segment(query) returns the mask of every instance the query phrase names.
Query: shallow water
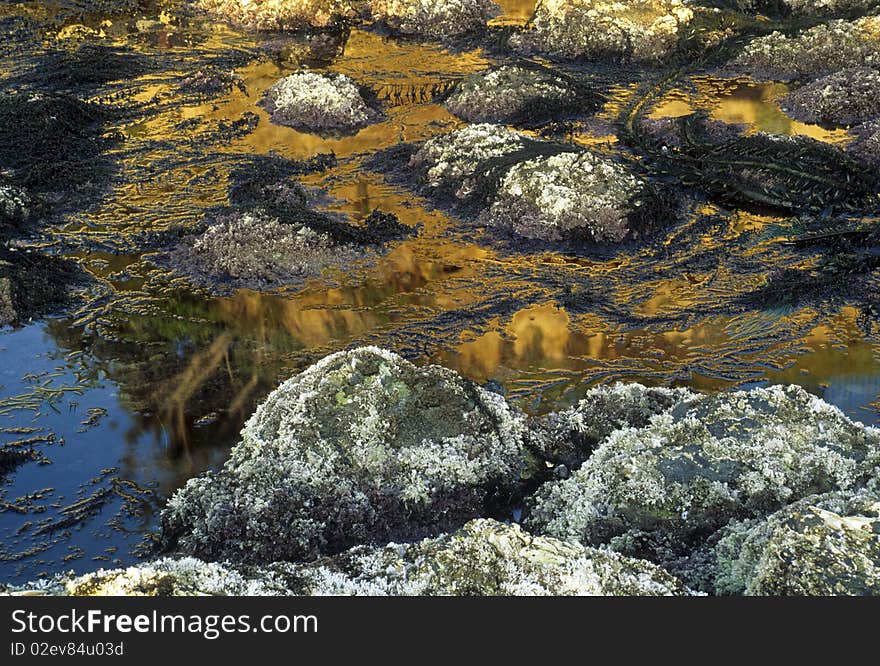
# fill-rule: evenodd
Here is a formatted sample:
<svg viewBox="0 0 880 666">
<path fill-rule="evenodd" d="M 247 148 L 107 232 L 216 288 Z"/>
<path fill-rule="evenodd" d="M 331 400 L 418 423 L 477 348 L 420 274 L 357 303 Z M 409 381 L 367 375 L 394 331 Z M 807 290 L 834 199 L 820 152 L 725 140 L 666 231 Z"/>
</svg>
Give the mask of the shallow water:
<svg viewBox="0 0 880 666">
<path fill-rule="evenodd" d="M 481 382 L 498 381 L 511 399 L 530 412 L 541 413 L 572 403 L 590 386 L 615 379 L 712 391 L 771 383 L 799 383 L 865 423 L 879 423 L 880 347 L 853 307 L 764 308 L 735 300 L 760 284 L 774 263 L 796 260 L 775 245 L 774 225 L 786 225 L 785 217 L 697 206 L 688 221 L 671 229 L 664 246 L 597 256 L 550 248 L 511 248 L 493 242 L 361 165 L 365 155 L 406 141 L 417 141 L 462 125 L 440 103 L 406 96 L 481 68 L 495 59 L 480 47 L 454 51 L 435 44 L 399 41 L 359 28 L 339 43 L 276 35 L 262 36 L 154 10 L 132 16 L 71 15 L 66 4 L 6 3 L 1 16 L 30 16 L 46 36 L 77 23 L 103 30 L 110 44 L 129 46 L 155 66 L 148 73 L 79 93 L 88 98 L 120 101 L 127 112 L 115 126 L 127 139 L 108 154 L 114 174 L 107 193 L 71 209 L 32 242 L 79 262 L 95 279 L 77 305 L 51 319 L 0 332 L 0 429 L 39 428 L 32 434 L 3 432 L 4 442 L 37 435 L 52 439 L 39 447 L 51 464 L 26 463 L 0 488 L 0 500 L 25 510 L 0 509 L 0 580 L 20 580 L 44 573 L 134 561 L 165 497 L 199 471 L 221 464 L 245 418 L 278 382 L 325 354 L 353 345 L 378 344 L 420 362 L 439 362 Z M 299 160 L 332 150 L 339 159 L 338 167 L 302 180 L 329 193 L 327 207 L 360 221 L 376 208 L 393 213 L 420 232 L 363 263 L 272 293 L 242 290 L 224 295 L 210 294 L 152 263 L 142 233 L 196 224 L 226 200 L 227 176 L 249 154 L 276 154 Z M 258 103 L 267 87 L 301 65 L 346 73 L 388 97 L 385 120 L 348 137 L 324 138 L 272 124 Z M 804 134 L 824 141 L 846 143 L 846 132 L 798 123 L 785 116 L 775 100 L 787 90 L 782 84 L 703 77 L 665 93 L 652 110 L 653 117 L 676 117 L 702 108 L 715 120 L 745 125 L 745 131 Z M 185 99 L 176 87 L 182 75 L 212 62 L 234 67 L 244 86 L 210 101 Z M 575 128 L 570 140 L 618 150 L 611 120 L 635 88 L 629 74 L 594 123 Z M 12 81 L 40 60 L 40 42 L 2 58 L 3 80 Z M 522 22 L 531 12 L 531 3 L 511 0 L 499 22 Z M 250 112 L 260 119 L 254 131 L 230 131 L 227 125 Z"/>
</svg>

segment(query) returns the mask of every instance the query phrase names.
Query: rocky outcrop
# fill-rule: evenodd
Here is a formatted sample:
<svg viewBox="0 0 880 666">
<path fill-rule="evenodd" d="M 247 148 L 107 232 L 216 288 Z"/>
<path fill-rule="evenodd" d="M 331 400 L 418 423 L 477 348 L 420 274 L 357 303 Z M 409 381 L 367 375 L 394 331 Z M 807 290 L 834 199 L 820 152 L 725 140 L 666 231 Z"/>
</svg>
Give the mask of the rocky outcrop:
<svg viewBox="0 0 880 666">
<path fill-rule="evenodd" d="M 367 104 L 358 86 L 347 76 L 340 74 L 327 74 L 304 71 L 289 75 L 281 79 L 267 91 L 263 104 L 273 122 L 306 131 L 324 132 L 329 131 L 353 132 L 377 120 L 381 114 Z"/>
<path fill-rule="evenodd" d="M 265 566 L 236 567 L 187 558 L 164 558 L 141 566 L 98 572 L 81 576 L 65 576 L 5 590 L 9 594 L 126 595 L 246 595 L 493 596 L 575 595 L 580 596 L 640 596 L 685 595 L 691 592 L 679 581 L 655 565 L 613 553 L 545 537 L 532 536 L 513 525 L 482 519 L 471 521 L 455 533 L 414 543 L 385 545 L 377 548 L 360 546 L 338 556 L 310 564 L 277 563 Z"/>
<path fill-rule="evenodd" d="M 258 30 L 301 30 L 309 28 L 322 28 L 333 27 L 357 16 L 363 2 L 344 0 L 194 0 L 194 7 L 220 19 L 238 25 Z"/>
<path fill-rule="evenodd" d="M 486 391 L 449 370 L 436 366 L 418 367 L 390 352 L 368 347 L 331 355 L 279 386 L 256 411 L 242 432 L 242 438 L 221 470 L 192 480 L 170 499 L 162 519 L 166 542 L 184 553 L 208 559 L 253 562 L 311 558 L 357 545 L 420 537 L 457 527 L 470 518 L 488 515 L 509 503 L 524 471 L 524 418 L 508 406 L 501 396 Z"/>
<path fill-rule="evenodd" d="M 854 66 L 879 67 L 880 61 L 880 17 L 868 16 L 853 21 L 835 20 L 820 24 L 792 36 L 788 36 L 778 31 L 752 40 L 730 63 L 730 67 L 758 78 L 781 80 L 816 77 Z"/>
<path fill-rule="evenodd" d="M 678 0 L 636 0 L 624 3 L 601 0 L 540 0 L 536 6 L 530 30 L 513 37 L 511 41 L 515 47 L 525 51 L 535 51 L 567 58 L 601 58 L 628 59 L 646 62 L 658 62 L 677 48 L 683 32 L 694 17 L 694 10 Z"/>
<path fill-rule="evenodd" d="M 795 118 L 807 122 L 844 126 L 855 125 L 880 117 L 880 70 L 864 67 L 855 67 L 839 71 L 817 80 L 793 91 L 779 101 L 786 113 Z"/>
<path fill-rule="evenodd" d="M 852 422 L 837 409 L 796 387 L 775 387 L 744 392 L 700 396 L 682 402 L 652 417 L 646 427 L 619 429 L 606 438 L 584 465 L 567 480 L 547 483 L 529 502 L 525 525 L 535 532 L 592 545 L 618 541 L 617 547 L 629 553 L 640 548 L 639 541 L 670 540 L 686 551 L 732 520 L 761 517 L 811 494 L 871 486 L 880 477 L 880 431 Z"/>
<path fill-rule="evenodd" d="M 487 22 L 501 12 L 500 7 L 491 0 L 370 0 L 370 8 L 373 19 L 383 23 L 395 33 L 440 39 L 459 36 L 485 30 Z"/>
<path fill-rule="evenodd" d="M 880 494 L 861 490 L 811 496 L 784 508 L 763 520 L 734 522 L 724 530 L 716 548 L 715 592 L 719 594 L 736 594 L 781 596 L 880 595 Z"/>
</svg>

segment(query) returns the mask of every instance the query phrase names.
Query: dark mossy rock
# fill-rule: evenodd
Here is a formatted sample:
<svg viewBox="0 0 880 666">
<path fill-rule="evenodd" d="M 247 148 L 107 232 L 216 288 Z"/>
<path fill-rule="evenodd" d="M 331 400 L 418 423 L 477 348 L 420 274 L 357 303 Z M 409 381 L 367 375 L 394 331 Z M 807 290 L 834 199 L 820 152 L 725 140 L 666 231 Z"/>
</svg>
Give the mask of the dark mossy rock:
<svg viewBox="0 0 880 666">
<path fill-rule="evenodd" d="M 82 275 L 75 265 L 67 261 L 28 250 L 12 248 L 0 245 L 0 326 L 24 322 L 33 316 L 47 312 L 68 302 L 71 284 L 82 279 Z"/>
</svg>

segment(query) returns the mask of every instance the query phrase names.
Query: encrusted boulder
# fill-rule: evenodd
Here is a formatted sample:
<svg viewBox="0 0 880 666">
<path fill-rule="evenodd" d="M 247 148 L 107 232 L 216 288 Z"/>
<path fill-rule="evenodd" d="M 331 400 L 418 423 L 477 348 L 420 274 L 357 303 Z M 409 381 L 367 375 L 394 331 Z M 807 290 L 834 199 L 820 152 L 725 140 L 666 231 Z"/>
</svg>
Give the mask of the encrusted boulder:
<svg viewBox="0 0 880 666">
<path fill-rule="evenodd" d="M 13 184 L 0 180 L 0 232 L 4 231 L 4 227 L 14 228 L 19 226 L 33 217 L 35 205 L 34 200 L 27 191 Z"/>
<path fill-rule="evenodd" d="M 844 126 L 854 125 L 880 117 L 880 70 L 866 67 L 854 67 L 830 74 L 791 92 L 781 100 L 782 107 L 790 116 L 806 122 L 821 123 Z"/>
<path fill-rule="evenodd" d="M 353 132 L 377 120 L 381 114 L 367 103 L 355 82 L 343 74 L 302 71 L 284 77 L 267 90 L 263 103 L 273 122 L 306 131 L 330 131 Z"/>
<path fill-rule="evenodd" d="M 624 428 L 640 428 L 648 425 L 651 417 L 666 411 L 681 402 L 695 397 L 692 392 L 684 388 L 646 387 L 637 383 L 617 383 L 613 385 L 603 385 L 590 389 L 574 407 L 548 414 L 533 421 L 528 435 L 530 448 L 542 459 L 555 464 L 564 466 L 568 470 L 577 469 L 592 453 L 598 444 L 615 431 Z"/>
<path fill-rule="evenodd" d="M 665 595 L 685 595 L 690 592 L 682 583 L 655 565 L 609 552 L 551 538 L 531 535 L 516 525 L 482 519 L 471 521 L 455 533 L 410 544 L 390 544 L 381 548 L 356 548 L 336 558 L 299 569 L 300 594 L 372 595 L 469 596 L 602 595 L 606 596 Z"/>
<path fill-rule="evenodd" d="M 469 122 L 483 122 L 519 124 L 551 119 L 584 106 L 591 106 L 573 81 L 547 68 L 514 64 L 505 65 L 474 73 L 464 79 L 444 102 L 448 110 L 455 115 Z"/>
<path fill-rule="evenodd" d="M 610 158 L 569 145 L 541 140 L 494 124 L 476 124 L 429 139 L 410 158 L 409 165 L 419 178 L 426 194 L 477 217 L 480 224 L 503 233 L 532 240 L 617 242 L 642 237 L 671 218 L 672 209 L 655 188 L 624 165 Z"/>
<path fill-rule="evenodd" d="M 194 7 L 227 22 L 258 30 L 270 31 L 301 30 L 309 28 L 324 28 L 336 26 L 357 16 L 364 3 L 357 0 L 194 0 Z"/>
<path fill-rule="evenodd" d="M 579 470 L 566 480 L 547 483 L 529 500 L 526 526 L 536 532 L 593 545 L 608 543 L 616 538 L 631 546 L 635 541 L 626 535 L 654 535 L 661 540 L 670 538 L 685 551 L 732 520 L 761 517 L 811 494 L 871 486 L 880 476 L 880 431 L 849 420 L 841 411 L 799 388 L 777 386 L 746 391 L 694 397 L 652 417 L 646 427 L 621 429 L 608 436 Z M 620 548 L 631 555 L 631 547 Z"/>
<path fill-rule="evenodd" d="M 657 226 L 663 216 L 671 217 L 671 212 L 658 205 L 656 194 L 652 187 L 622 164 L 594 153 L 584 151 L 563 153 L 526 160 L 513 165 L 503 176 L 490 205 L 479 218 L 488 226 L 506 231 L 523 238 L 548 241 L 577 240 L 615 243 L 630 238 L 639 238 Z"/>
<path fill-rule="evenodd" d="M 478 32 L 485 30 L 487 22 L 501 12 L 500 7 L 492 0 L 370 0 L 370 8 L 373 19 L 383 23 L 396 33 L 440 39 Z"/>
<path fill-rule="evenodd" d="M 631 596 L 686 595 L 692 593 L 679 581 L 654 564 L 552 538 L 529 535 L 518 526 L 478 518 L 454 533 L 413 543 L 392 544 L 376 547 L 359 546 L 339 555 L 309 564 L 279 562 L 261 566 L 237 566 L 205 562 L 191 557 L 162 559 L 125 569 L 104 570 L 81 576 L 62 576 L 0 591 L 8 594 L 192 596 L 199 595 L 494 596 L 576 595 Z"/>
<path fill-rule="evenodd" d="M 625 3 L 602 0 L 538 0 L 531 24 L 531 30 L 513 36 L 510 41 L 515 47 L 528 52 L 535 51 L 572 59 L 608 57 L 650 62 L 658 62 L 677 48 L 683 31 L 694 17 L 694 10 L 679 0 L 635 0 Z"/>
<path fill-rule="evenodd" d="M 856 159 L 871 166 L 880 166 L 880 119 L 876 119 L 861 124 L 851 129 L 851 133 L 855 138 L 851 143 L 847 145 L 847 152 Z"/>
<path fill-rule="evenodd" d="M 162 517 L 165 542 L 185 553 L 208 559 L 254 562 L 312 558 L 323 553 L 339 552 L 354 545 L 417 538 L 460 526 L 468 519 L 507 509 L 526 467 L 523 440 L 526 418 L 511 409 L 500 395 L 488 392 L 450 370 L 436 366 L 418 367 L 391 352 L 371 347 L 330 355 L 278 387 L 257 410 L 244 427 L 241 440 L 222 469 L 193 479 L 171 498 Z"/>
<path fill-rule="evenodd" d="M 880 16 L 869 16 L 852 21 L 834 20 L 815 26 L 795 35 L 789 36 L 777 31 L 755 39 L 748 43 L 738 55 L 731 60 L 730 67 L 758 78 L 781 80 L 817 77 L 853 66 L 880 67 Z"/>
<path fill-rule="evenodd" d="M 715 549 L 716 557 L 715 591 L 719 594 L 822 596 L 839 595 L 880 596 L 880 494 L 863 490 L 856 492 L 840 492 L 808 497 L 773 514 L 763 520 L 735 522 L 723 530 L 723 535 Z"/>
</svg>

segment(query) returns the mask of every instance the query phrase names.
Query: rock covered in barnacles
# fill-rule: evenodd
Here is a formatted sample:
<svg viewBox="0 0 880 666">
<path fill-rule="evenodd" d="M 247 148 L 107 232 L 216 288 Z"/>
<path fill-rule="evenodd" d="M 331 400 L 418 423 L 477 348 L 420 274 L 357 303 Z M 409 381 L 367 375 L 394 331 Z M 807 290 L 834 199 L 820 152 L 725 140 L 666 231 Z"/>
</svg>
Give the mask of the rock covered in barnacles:
<svg viewBox="0 0 880 666">
<path fill-rule="evenodd" d="M 26 190 L 16 185 L 0 180 L 0 231 L 4 227 L 16 227 L 29 220 L 33 216 L 35 204 L 33 199 Z"/>
<path fill-rule="evenodd" d="M 545 484 L 529 501 L 528 528 L 559 538 L 578 540 L 588 545 L 601 544 L 637 533 L 670 537 L 686 549 L 734 519 L 761 517 L 810 494 L 863 487 L 880 474 L 880 431 L 849 420 L 837 409 L 797 387 L 775 387 L 713 395 L 701 395 L 652 417 L 645 427 L 618 430 L 607 437 L 579 470 L 566 480 Z"/>
<path fill-rule="evenodd" d="M 694 11 L 679 0 L 635 0 L 625 3 L 602 0 L 538 0 L 531 23 L 532 30 L 512 36 L 511 42 L 515 47 L 527 51 L 536 51 L 567 58 L 586 58 L 609 57 L 630 59 L 638 61 L 660 61 L 677 48 L 681 33 L 694 17 Z"/>
<path fill-rule="evenodd" d="M 540 157 L 515 164 L 503 176 L 490 206 L 481 214 L 480 220 L 488 226 L 506 231 L 523 238 L 549 241 L 566 240 L 581 240 L 601 242 L 620 242 L 627 238 L 638 238 L 653 226 L 653 217 L 663 213 L 652 206 L 653 192 L 647 183 L 621 164 L 591 152 L 565 152 L 545 157 Z"/>
<path fill-rule="evenodd" d="M 461 201 L 470 197 L 479 189 L 484 175 L 482 167 L 488 162 L 519 152 L 527 145 L 528 137 L 499 125 L 482 123 L 466 126 L 465 128 L 430 138 L 411 158 L 408 165 L 420 173 L 427 189 L 436 194 L 450 194 Z"/>
<path fill-rule="evenodd" d="M 594 386 L 574 407 L 552 413 L 536 419 L 531 425 L 529 433 L 529 447 L 543 459 L 553 463 L 565 465 L 569 470 L 578 468 L 590 455 L 598 444 L 616 430 L 624 428 L 640 428 L 646 426 L 652 417 L 665 411 L 682 401 L 692 399 L 695 394 L 684 388 L 646 387 L 637 383 Z"/>
<path fill-rule="evenodd" d="M 373 19 L 382 22 L 397 33 L 441 39 L 477 32 L 484 30 L 488 21 L 500 13 L 500 7 L 492 0 L 370 0 L 370 6 Z"/>
<path fill-rule="evenodd" d="M 263 104 L 273 122 L 307 131 L 355 131 L 377 120 L 380 114 L 368 105 L 355 82 L 343 74 L 302 71 L 292 74 L 281 79 L 268 89 Z"/>
<path fill-rule="evenodd" d="M 0 588 L 0 593 L 17 594 L 163 596 L 203 595 L 270 596 L 280 595 L 413 596 L 493 596 L 578 595 L 635 596 L 686 595 L 691 592 L 679 581 L 655 565 L 614 553 L 524 532 L 519 526 L 500 523 L 490 519 L 477 519 L 454 533 L 417 542 L 374 547 L 358 546 L 342 554 L 310 564 L 278 562 L 263 566 L 246 566 L 212 563 L 189 557 L 177 559 L 167 557 L 126 569 L 102 570 L 81 576 L 63 575 L 17 587 Z"/>
<path fill-rule="evenodd" d="M 363 256 L 363 250 L 352 244 L 338 242 L 329 234 L 305 224 L 285 223 L 257 212 L 232 212 L 221 216 L 201 233 L 185 240 L 181 246 L 172 251 L 170 264 L 198 279 L 232 282 L 240 287 L 260 288 L 282 285 L 298 279 L 319 275 L 325 268 L 349 263 Z"/>
<path fill-rule="evenodd" d="M 875 119 L 861 124 L 851 129 L 850 133 L 855 137 L 853 141 L 848 144 L 846 149 L 848 153 L 858 160 L 862 162 L 873 166 L 880 165 L 880 119 Z"/>
<path fill-rule="evenodd" d="M 15 587 L 0 588 L 0 593 L 16 595 L 93 596 L 272 596 L 286 594 L 287 588 L 272 576 L 255 573 L 244 575 L 230 565 L 203 561 L 192 557 L 163 557 L 153 561 L 125 568 L 111 569 L 102 569 L 82 575 L 61 574 L 49 579 L 42 579 Z"/>
<path fill-rule="evenodd" d="M 877 69 L 865 67 L 854 67 L 830 74 L 791 92 L 782 99 L 781 103 L 786 113 L 795 118 L 806 122 L 839 125 L 855 125 L 880 116 L 880 73 Z"/>
<path fill-rule="evenodd" d="M 390 544 L 381 548 L 356 548 L 330 561 L 299 569 L 297 578 L 303 594 L 367 595 L 466 596 L 495 596 L 577 595 L 634 596 L 685 595 L 690 592 L 683 584 L 657 566 L 613 553 L 551 538 L 530 535 L 517 525 L 503 524 L 487 518 L 469 522 L 455 533 L 411 544 Z"/>
<path fill-rule="evenodd" d="M 880 66 L 880 16 L 869 16 L 852 21 L 834 20 L 815 26 L 795 35 L 789 36 L 777 31 L 754 39 L 731 61 L 730 67 L 759 78 L 782 80 L 794 78 L 819 76 L 857 65 L 871 67 Z"/>
<path fill-rule="evenodd" d="M 338 552 L 354 545 L 420 537 L 459 526 L 469 518 L 490 514 L 509 501 L 524 471 L 524 417 L 510 408 L 501 396 L 486 391 L 452 371 L 438 366 L 417 367 L 391 352 L 371 347 L 330 355 L 278 387 L 257 410 L 244 427 L 241 440 L 221 470 L 193 479 L 170 499 L 162 518 L 165 540 L 183 552 L 208 559 L 259 561 L 312 558 L 322 553 Z"/>
<path fill-rule="evenodd" d="M 552 118 L 558 114 L 574 108 L 579 96 L 567 79 L 549 69 L 514 65 L 504 65 L 476 73 L 465 78 L 444 102 L 448 110 L 455 115 L 469 122 L 514 123 L 533 120 L 536 115 L 542 118 Z"/>
<path fill-rule="evenodd" d="M 194 7 L 228 22 L 257 30 L 300 30 L 310 28 L 324 28 L 342 24 L 345 20 L 356 18 L 363 3 L 356 0 L 194 0 Z"/>
<path fill-rule="evenodd" d="M 880 596 L 880 494 L 861 490 L 812 496 L 786 507 L 762 520 L 734 522 L 723 530 L 721 539 L 715 549 L 716 559 L 715 592 L 721 594 L 820 596 L 841 595 Z"/>
</svg>

